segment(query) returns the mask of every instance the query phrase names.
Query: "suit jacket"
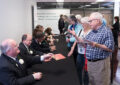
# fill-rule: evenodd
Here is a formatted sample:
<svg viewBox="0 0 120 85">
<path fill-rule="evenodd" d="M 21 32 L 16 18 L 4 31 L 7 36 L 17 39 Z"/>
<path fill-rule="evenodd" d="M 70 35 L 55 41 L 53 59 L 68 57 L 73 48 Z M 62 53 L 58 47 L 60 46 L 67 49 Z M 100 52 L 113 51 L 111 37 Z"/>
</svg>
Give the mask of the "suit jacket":
<svg viewBox="0 0 120 85">
<path fill-rule="evenodd" d="M 58 27 L 59 29 L 63 29 L 64 27 L 64 21 L 61 17 L 58 22 Z"/>
<path fill-rule="evenodd" d="M 27 49 L 23 43 L 22 42 L 19 44 L 20 54 L 19 55 L 24 59 L 26 67 L 30 67 L 31 65 L 41 63 L 40 56 L 43 54 L 38 52 L 37 52 L 32 49 L 28 48 L 30 50 L 27 50 Z"/>
<path fill-rule="evenodd" d="M 46 53 L 50 52 L 49 43 L 48 45 L 45 41 L 40 44 L 34 39 L 33 39 L 30 47 L 35 50 L 38 51 L 45 53 Z"/>
<path fill-rule="evenodd" d="M 35 81 L 32 75 L 28 75 L 27 72 L 26 67 L 25 69 L 24 65 L 20 65 L 22 66 L 22 68 L 19 67 L 21 66 L 16 63 L 16 61 L 9 57 L 3 54 L 2 54 L 0 58 L 0 64 L 1 62 L 0 67 L 0 82 L 4 85 L 29 85 L 33 83 L 34 81 L 35 83 Z"/>
</svg>

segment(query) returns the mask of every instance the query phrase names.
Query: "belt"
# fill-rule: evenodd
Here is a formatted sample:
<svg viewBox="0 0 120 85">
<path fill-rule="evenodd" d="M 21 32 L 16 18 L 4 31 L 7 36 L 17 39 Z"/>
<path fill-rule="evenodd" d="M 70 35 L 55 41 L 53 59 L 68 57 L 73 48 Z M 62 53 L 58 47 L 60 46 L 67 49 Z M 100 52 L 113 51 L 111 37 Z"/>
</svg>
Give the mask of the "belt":
<svg viewBox="0 0 120 85">
<path fill-rule="evenodd" d="M 102 59 L 87 59 L 88 61 L 92 62 L 101 61 L 99 60 L 104 60 L 106 58 Z"/>
</svg>

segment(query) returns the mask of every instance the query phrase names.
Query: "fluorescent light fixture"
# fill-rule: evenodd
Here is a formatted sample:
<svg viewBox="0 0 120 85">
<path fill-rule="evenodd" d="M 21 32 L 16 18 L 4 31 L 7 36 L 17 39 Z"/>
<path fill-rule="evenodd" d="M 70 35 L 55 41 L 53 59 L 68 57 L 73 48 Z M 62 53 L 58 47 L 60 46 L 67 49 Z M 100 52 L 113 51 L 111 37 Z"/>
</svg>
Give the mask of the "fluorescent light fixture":
<svg viewBox="0 0 120 85">
<path fill-rule="evenodd" d="M 96 2 L 104 2 L 106 0 L 96 0 Z"/>
<path fill-rule="evenodd" d="M 64 0 L 56 0 L 56 2 L 64 2 Z"/>
<path fill-rule="evenodd" d="M 84 5 L 88 7 L 88 6 L 92 6 L 90 5 Z"/>
<path fill-rule="evenodd" d="M 90 4 L 97 4 L 97 2 L 93 2 Z"/>
</svg>

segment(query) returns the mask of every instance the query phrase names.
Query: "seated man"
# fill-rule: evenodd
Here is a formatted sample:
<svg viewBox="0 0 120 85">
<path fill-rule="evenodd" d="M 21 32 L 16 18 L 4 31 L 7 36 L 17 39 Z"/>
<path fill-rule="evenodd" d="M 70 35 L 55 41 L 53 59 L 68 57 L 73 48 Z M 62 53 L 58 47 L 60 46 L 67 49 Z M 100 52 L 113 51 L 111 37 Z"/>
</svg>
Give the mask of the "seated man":
<svg viewBox="0 0 120 85">
<path fill-rule="evenodd" d="M 36 81 L 36 80 L 40 80 L 42 77 L 42 73 L 40 72 L 34 73 L 30 75 L 27 74 L 27 70 L 24 64 L 23 58 L 22 60 L 21 58 L 19 62 L 18 59 L 20 57 L 17 57 L 20 51 L 18 48 L 18 47 L 15 41 L 11 39 L 6 39 L 6 40 L 2 42 L 1 46 L 0 46 L 2 54 L 1 53 L 0 61 L 1 65 L 0 63 L 0 82 L 4 85 L 30 85 Z M 46 55 L 48 56 L 44 56 L 43 55 L 42 60 L 47 60 L 50 55 Z M 32 63 L 30 59 L 32 58 L 29 59 L 31 63 Z M 40 63 L 40 58 L 39 61 Z"/>
<path fill-rule="evenodd" d="M 49 53 L 47 52 L 54 51 L 56 49 L 55 46 L 51 46 L 47 43 L 49 42 L 46 42 L 44 34 L 40 32 L 36 32 L 36 33 L 33 39 L 30 47 L 37 51 L 40 51 L 44 53 Z"/>
<path fill-rule="evenodd" d="M 34 64 L 41 63 L 39 62 L 44 60 L 43 59 L 45 56 L 47 58 L 48 57 L 47 61 L 48 60 L 49 62 L 49 56 L 51 56 L 50 52 L 49 54 L 47 54 L 43 55 L 43 53 L 39 51 L 37 51 L 31 48 L 30 47 L 32 40 L 32 36 L 28 34 L 24 34 L 22 37 L 22 41 L 19 45 L 20 52 L 20 56 L 24 59 L 26 64 L 25 64 L 27 67 L 33 65 Z"/>
</svg>

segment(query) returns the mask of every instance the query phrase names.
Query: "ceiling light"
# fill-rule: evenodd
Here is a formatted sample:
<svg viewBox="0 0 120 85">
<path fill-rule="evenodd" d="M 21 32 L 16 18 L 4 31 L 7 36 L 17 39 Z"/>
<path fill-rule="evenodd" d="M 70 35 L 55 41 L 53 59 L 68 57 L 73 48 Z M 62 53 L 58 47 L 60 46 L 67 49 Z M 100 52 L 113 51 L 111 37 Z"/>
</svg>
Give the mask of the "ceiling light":
<svg viewBox="0 0 120 85">
<path fill-rule="evenodd" d="M 64 0 L 56 0 L 56 2 L 64 2 Z"/>
<path fill-rule="evenodd" d="M 87 6 L 92 6 L 90 5 L 84 5 Z"/>
<path fill-rule="evenodd" d="M 104 2 L 106 0 L 96 0 L 96 2 Z"/>
<path fill-rule="evenodd" d="M 90 4 L 97 4 L 97 2 L 93 2 Z"/>
</svg>

